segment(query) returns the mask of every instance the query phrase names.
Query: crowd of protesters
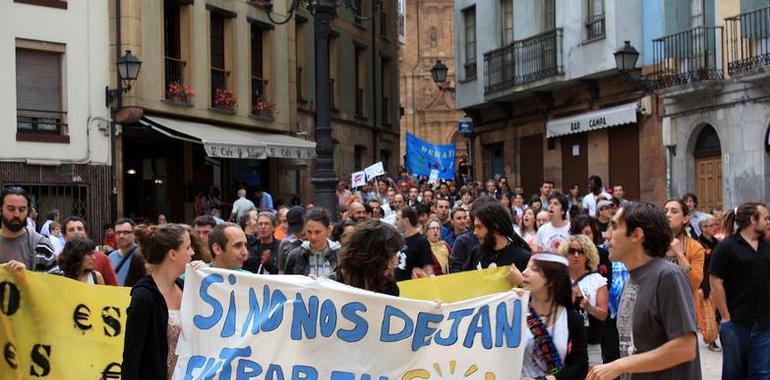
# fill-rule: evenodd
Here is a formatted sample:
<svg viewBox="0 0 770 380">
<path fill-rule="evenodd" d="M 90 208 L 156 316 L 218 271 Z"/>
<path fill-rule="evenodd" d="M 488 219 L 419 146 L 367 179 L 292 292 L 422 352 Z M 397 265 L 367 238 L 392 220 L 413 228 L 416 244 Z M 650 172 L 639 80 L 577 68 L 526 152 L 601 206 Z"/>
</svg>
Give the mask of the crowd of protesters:
<svg viewBox="0 0 770 380">
<path fill-rule="evenodd" d="M 337 188 L 337 215 L 311 204 L 284 206 L 261 193 L 258 202 L 247 199 L 245 190 L 237 192 L 228 223 L 204 211 L 188 224 L 169 223 L 164 216 L 155 223 L 137 225 L 132 219 L 120 218 L 107 229 L 112 249 L 106 254 L 89 239 L 85 221 L 75 216 L 61 220 L 58 210 L 51 210 L 43 226 L 47 235 L 38 233 L 28 218 L 29 201 L 23 189 L 14 186 L 3 190 L 0 235 L 0 260 L 11 272 L 30 270 L 60 274 L 82 282 L 132 287 L 122 370 L 124 379 L 172 377 L 186 264 L 267 275 L 290 274 L 329 278 L 352 286 L 398 297 L 398 281 L 458 272 L 510 266 L 506 276 L 511 285 L 529 291 L 530 299 L 522 377 L 536 379 L 701 378 L 696 332 L 700 331 L 709 350 L 724 350 L 723 379 L 770 377 L 770 246 L 764 242 L 770 235 L 767 207 L 760 203 L 747 203 L 727 212 L 717 210 L 699 211 L 695 194 L 667 201 L 662 207 L 625 199 L 622 185 L 616 184 L 608 192 L 599 176 L 590 177 L 585 195 L 575 183 L 563 194 L 546 180 L 535 194 L 527 196 L 520 186 L 512 186 L 505 177 L 470 183 L 418 180 L 403 173 L 396 179 L 376 179 L 354 190 L 341 181 Z"/>
</svg>

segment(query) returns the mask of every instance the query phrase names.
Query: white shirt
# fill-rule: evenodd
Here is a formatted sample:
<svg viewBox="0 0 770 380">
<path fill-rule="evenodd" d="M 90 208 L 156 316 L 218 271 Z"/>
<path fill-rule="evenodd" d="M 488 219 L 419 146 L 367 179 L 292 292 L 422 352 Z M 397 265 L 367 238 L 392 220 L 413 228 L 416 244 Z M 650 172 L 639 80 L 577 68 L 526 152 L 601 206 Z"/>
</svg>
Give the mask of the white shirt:
<svg viewBox="0 0 770 380">
<path fill-rule="evenodd" d="M 598 273 L 593 273 L 586 276 L 578 282 L 578 287 L 580 288 L 581 292 L 586 299 L 588 299 L 589 303 L 594 306 L 597 306 L 597 294 L 599 289 L 604 286 L 607 286 L 607 279 Z"/>
<path fill-rule="evenodd" d="M 256 208 L 253 202 L 244 197 L 241 197 L 234 202 L 232 212 L 236 214 L 237 221 L 244 215 L 247 210 L 251 208 Z"/>
<path fill-rule="evenodd" d="M 597 204 L 596 197 L 593 193 L 589 193 L 584 196 L 582 202 L 583 208 L 588 210 L 589 215 L 592 217 L 596 217 L 596 208 Z M 608 194 L 603 187 L 598 197 L 602 197 L 607 200 L 612 200 L 612 195 Z"/>
<path fill-rule="evenodd" d="M 537 232 L 536 244 L 544 252 L 558 252 L 560 244 L 569 237 L 570 223 L 565 220 L 565 225 L 558 228 L 554 227 L 550 222 L 541 226 Z"/>
<path fill-rule="evenodd" d="M 569 333 L 567 311 L 562 307 L 557 308 L 558 318 L 554 325 L 547 328 L 563 364 L 566 359 L 569 337 Z M 538 349 L 531 331 L 527 326 L 523 330 L 523 338 L 526 343 L 522 368 L 522 377 L 529 377 L 533 378 L 539 376 L 545 376 L 544 370 L 534 363 L 533 357 L 536 349 Z"/>
</svg>

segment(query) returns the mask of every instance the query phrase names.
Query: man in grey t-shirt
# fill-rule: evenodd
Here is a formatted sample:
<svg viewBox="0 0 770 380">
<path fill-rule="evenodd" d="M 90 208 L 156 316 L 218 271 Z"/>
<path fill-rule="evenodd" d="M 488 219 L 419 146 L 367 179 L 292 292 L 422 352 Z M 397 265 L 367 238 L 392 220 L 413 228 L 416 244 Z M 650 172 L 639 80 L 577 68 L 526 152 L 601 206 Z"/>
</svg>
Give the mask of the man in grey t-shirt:
<svg viewBox="0 0 770 380">
<path fill-rule="evenodd" d="M 52 245 L 49 239 L 26 227 L 26 223 L 29 201 L 25 191 L 19 187 L 10 187 L 3 190 L 0 196 L 0 208 L 2 208 L 2 218 L 0 224 L 0 264 L 7 264 L 6 268 L 26 269 L 39 272 L 58 273 L 58 266 Z"/>
<path fill-rule="evenodd" d="M 682 269 L 662 259 L 671 244 L 679 244 L 672 236 L 667 219 L 662 210 L 652 204 L 632 202 L 619 210 L 610 222 L 607 237 L 611 260 L 624 262 L 629 271 L 629 278 L 625 285 L 618 313 L 617 323 L 620 339 L 621 359 L 591 368 L 587 379 L 592 380 L 614 379 L 620 376 L 624 379 L 680 379 L 697 380 L 702 379 L 697 345 L 695 311 L 690 283 Z"/>
</svg>

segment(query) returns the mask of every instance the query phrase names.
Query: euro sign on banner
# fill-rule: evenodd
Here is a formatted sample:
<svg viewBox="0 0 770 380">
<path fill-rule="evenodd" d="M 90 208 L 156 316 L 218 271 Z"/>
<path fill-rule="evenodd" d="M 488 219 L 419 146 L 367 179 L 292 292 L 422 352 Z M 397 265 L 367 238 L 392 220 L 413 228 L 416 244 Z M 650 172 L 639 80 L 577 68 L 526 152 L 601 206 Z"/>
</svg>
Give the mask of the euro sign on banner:
<svg viewBox="0 0 770 380">
<path fill-rule="evenodd" d="M 3 356 L 0 360 L 0 379 L 28 379 L 33 378 L 56 379 L 120 379 L 126 316 L 126 310 L 130 302 L 130 288 L 90 285 L 64 277 L 27 271 L 19 274 L 11 274 L 0 266 L 0 344 L 3 348 Z"/>
<path fill-rule="evenodd" d="M 407 132 L 406 145 L 406 164 L 408 172 L 418 175 L 429 176 L 432 170 L 438 170 L 438 178 L 447 180 L 455 177 L 455 145 L 437 145 L 431 144 Z"/>
<path fill-rule="evenodd" d="M 182 331 L 176 350 L 179 355 L 173 379 L 247 379 L 358 380 L 362 379 L 399 380 L 454 378 L 487 380 L 520 378 L 525 343 L 523 339 L 527 300 L 515 292 L 504 292 L 455 303 L 438 304 L 434 302 L 403 299 L 353 288 L 325 278 L 314 280 L 304 276 L 270 276 L 208 268 L 194 270 L 188 265 L 181 311 Z"/>
</svg>

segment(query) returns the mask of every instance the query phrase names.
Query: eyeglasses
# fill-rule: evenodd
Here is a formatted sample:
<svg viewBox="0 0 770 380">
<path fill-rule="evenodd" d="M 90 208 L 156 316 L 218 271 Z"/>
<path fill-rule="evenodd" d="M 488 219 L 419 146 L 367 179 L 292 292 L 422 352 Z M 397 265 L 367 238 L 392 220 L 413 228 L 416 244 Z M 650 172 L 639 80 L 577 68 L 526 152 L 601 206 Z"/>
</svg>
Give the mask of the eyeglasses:
<svg viewBox="0 0 770 380">
<path fill-rule="evenodd" d="M 580 248 L 568 248 L 568 253 L 571 254 L 577 254 L 581 255 L 585 254 L 584 249 Z"/>
</svg>

